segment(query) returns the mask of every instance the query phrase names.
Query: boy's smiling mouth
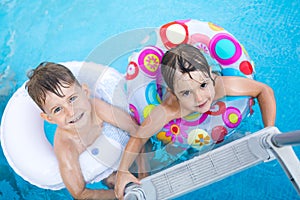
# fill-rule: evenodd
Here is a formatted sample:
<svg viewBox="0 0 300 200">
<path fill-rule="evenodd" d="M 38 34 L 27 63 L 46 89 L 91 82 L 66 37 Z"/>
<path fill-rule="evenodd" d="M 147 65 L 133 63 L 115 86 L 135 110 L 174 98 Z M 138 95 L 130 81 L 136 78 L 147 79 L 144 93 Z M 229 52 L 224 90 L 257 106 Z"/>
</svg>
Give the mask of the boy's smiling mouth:
<svg viewBox="0 0 300 200">
<path fill-rule="evenodd" d="M 69 122 L 70 123 L 72 124 L 77 122 L 78 121 L 83 117 L 84 113 L 81 113 L 79 116 Z"/>
</svg>

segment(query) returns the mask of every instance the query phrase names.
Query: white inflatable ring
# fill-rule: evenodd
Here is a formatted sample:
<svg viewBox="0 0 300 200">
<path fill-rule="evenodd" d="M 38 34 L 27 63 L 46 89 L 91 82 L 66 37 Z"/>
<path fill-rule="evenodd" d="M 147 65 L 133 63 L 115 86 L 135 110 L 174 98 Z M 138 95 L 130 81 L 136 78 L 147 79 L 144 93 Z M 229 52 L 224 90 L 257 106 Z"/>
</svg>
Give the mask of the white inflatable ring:
<svg viewBox="0 0 300 200">
<path fill-rule="evenodd" d="M 32 100 L 28 94 L 24 84 L 13 94 L 6 107 L 2 118 L 1 133 L 1 143 L 5 157 L 10 165 L 18 175 L 32 184 L 41 188 L 57 190 L 65 187 L 60 174 L 56 157 L 53 150 L 53 146 L 49 142 L 46 137 L 44 131 L 44 122 L 40 116 L 41 111 L 38 107 Z M 80 155 L 80 163 L 86 183 L 91 183 L 101 180 L 105 178 L 118 168 L 123 148 L 120 144 L 102 134 L 91 146 L 87 147 L 87 150 Z M 78 76 L 79 72 L 83 66 L 83 62 L 68 62 L 63 64 L 73 72 L 75 76 Z M 84 63 L 85 67 L 93 67 L 98 65 L 93 63 Z M 116 78 L 118 75 L 120 79 L 124 79 L 122 75 L 116 72 Z M 122 95 L 122 92 L 117 93 Z M 99 83 L 101 82 L 99 77 Z"/>
<path fill-rule="evenodd" d="M 164 89 L 160 72 L 160 63 L 165 51 L 178 45 L 184 43 L 190 44 L 200 49 L 213 64 L 219 65 L 220 71 L 223 76 L 240 76 L 253 79 L 254 70 L 254 66 L 246 51 L 234 36 L 221 27 L 209 22 L 203 22 L 196 20 L 180 20 L 165 24 L 157 30 L 156 39 L 156 44 L 144 48 L 130 57 L 126 75 L 129 107 L 136 120 L 141 123 L 144 119 L 154 107 L 161 103 Z M 208 112 L 202 114 L 194 113 L 187 117 L 170 121 L 165 127 L 153 137 L 166 143 L 178 143 L 186 146 L 190 145 L 198 149 L 207 148 L 217 143 L 220 143 L 232 134 L 240 124 L 243 118 L 247 116 L 251 108 L 253 102 L 252 98 L 246 97 L 227 97 L 216 102 Z"/>
</svg>

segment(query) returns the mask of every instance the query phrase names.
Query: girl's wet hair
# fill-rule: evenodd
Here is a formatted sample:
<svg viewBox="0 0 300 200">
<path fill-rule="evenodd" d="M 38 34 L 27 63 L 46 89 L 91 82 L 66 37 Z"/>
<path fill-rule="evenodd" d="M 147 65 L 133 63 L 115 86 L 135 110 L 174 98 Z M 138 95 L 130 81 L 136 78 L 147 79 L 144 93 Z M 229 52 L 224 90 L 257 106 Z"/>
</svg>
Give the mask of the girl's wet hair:
<svg viewBox="0 0 300 200">
<path fill-rule="evenodd" d="M 34 101 L 42 110 L 44 112 L 43 106 L 44 106 L 46 99 L 46 93 L 50 92 L 60 97 L 64 97 L 65 96 L 61 90 L 61 87 L 67 88 L 71 85 L 75 83 L 79 85 L 79 83 L 71 71 L 66 67 L 60 64 L 55 63 L 51 62 L 44 62 L 39 64 L 37 68 L 29 71 L 27 75 L 29 79 L 25 86 L 30 96 Z"/>
<path fill-rule="evenodd" d="M 176 70 L 184 74 L 184 73 L 188 73 L 189 77 L 193 79 L 191 75 L 190 76 L 190 72 L 196 71 L 200 71 L 206 76 L 210 78 L 213 82 L 213 84 L 215 84 L 215 80 L 213 79 L 210 71 L 210 67 L 207 61 L 203 55 L 200 51 L 200 50 L 193 46 L 188 44 L 181 44 L 176 47 L 169 50 L 165 53 L 162 59 L 161 66 L 161 72 L 164 79 L 167 85 L 171 90 L 173 93 L 174 91 L 174 78 Z"/>
</svg>

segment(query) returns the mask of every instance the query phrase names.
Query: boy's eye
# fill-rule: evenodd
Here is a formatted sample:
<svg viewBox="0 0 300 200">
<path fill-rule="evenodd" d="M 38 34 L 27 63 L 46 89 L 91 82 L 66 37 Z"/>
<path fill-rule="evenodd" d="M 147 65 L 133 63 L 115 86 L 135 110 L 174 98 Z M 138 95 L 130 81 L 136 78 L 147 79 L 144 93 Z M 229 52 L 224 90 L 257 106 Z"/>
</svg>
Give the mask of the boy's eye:
<svg viewBox="0 0 300 200">
<path fill-rule="evenodd" d="M 182 96 L 188 96 L 190 93 L 190 91 L 186 90 L 188 91 L 184 91 L 182 94 Z"/>
<path fill-rule="evenodd" d="M 53 112 L 55 113 L 53 114 L 55 114 L 61 111 L 61 107 L 56 107 L 58 108 L 55 108 Z"/>
<path fill-rule="evenodd" d="M 70 103 L 71 103 L 75 101 L 78 97 L 77 96 L 73 96 L 69 99 Z"/>
<path fill-rule="evenodd" d="M 206 88 L 208 84 L 205 82 L 200 84 L 200 88 Z"/>
</svg>

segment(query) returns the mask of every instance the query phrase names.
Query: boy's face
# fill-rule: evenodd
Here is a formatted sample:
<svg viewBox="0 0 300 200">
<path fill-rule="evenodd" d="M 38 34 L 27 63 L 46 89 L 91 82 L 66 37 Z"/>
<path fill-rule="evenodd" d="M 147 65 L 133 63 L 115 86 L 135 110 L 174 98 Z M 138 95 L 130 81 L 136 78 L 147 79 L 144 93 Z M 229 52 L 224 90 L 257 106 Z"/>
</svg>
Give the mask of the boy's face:
<svg viewBox="0 0 300 200">
<path fill-rule="evenodd" d="M 44 105 L 44 109 L 45 113 L 41 113 L 41 117 L 51 123 L 57 124 L 60 128 L 64 129 L 68 129 L 79 128 L 84 127 L 88 120 L 91 115 L 91 105 L 89 99 L 89 92 L 88 87 L 84 85 L 80 86 L 75 83 L 67 87 L 60 87 L 61 91 L 66 96 L 60 97 L 49 91 L 46 95 L 46 100 Z"/>
<path fill-rule="evenodd" d="M 212 80 L 200 71 L 194 71 L 189 73 L 193 79 L 192 80 L 187 72 L 183 74 L 177 71 L 176 72 L 174 78 L 174 92 L 178 99 L 183 112 L 196 112 L 203 113 L 207 112 L 210 108 L 213 101 L 215 95 L 215 91 L 214 86 Z"/>
</svg>

